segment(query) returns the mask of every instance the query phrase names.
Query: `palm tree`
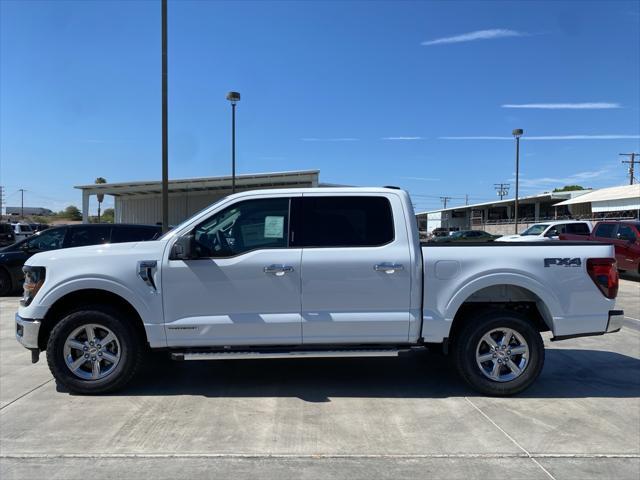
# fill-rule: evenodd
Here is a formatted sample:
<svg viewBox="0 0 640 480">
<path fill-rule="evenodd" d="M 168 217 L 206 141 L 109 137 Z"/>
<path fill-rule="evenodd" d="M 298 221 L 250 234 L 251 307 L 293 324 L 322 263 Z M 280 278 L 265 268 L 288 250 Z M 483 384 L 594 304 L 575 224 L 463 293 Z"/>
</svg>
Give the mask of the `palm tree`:
<svg viewBox="0 0 640 480">
<path fill-rule="evenodd" d="M 100 223 L 101 207 L 101 203 L 103 202 L 104 198 L 104 194 L 100 193 L 99 193 L 95 196 L 97 196 L 98 206 L 98 223 Z M 97 184 L 106 184 L 107 180 L 103 177 L 99 177 L 95 179 L 94 183 Z"/>
</svg>

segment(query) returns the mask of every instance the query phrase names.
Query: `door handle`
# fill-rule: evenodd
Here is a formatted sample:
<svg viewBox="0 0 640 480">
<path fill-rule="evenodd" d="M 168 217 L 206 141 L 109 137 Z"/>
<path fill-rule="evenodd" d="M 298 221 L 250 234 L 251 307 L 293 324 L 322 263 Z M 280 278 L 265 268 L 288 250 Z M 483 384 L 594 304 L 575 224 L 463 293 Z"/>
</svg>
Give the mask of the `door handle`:
<svg viewBox="0 0 640 480">
<path fill-rule="evenodd" d="M 272 264 L 264 267 L 263 272 L 269 274 L 273 274 L 277 276 L 282 276 L 288 272 L 292 272 L 295 270 L 292 266 L 280 264 Z"/>
<path fill-rule="evenodd" d="M 385 262 L 378 264 L 374 265 L 374 271 L 384 272 L 388 274 L 392 274 L 396 271 L 400 271 L 404 270 L 404 266 L 402 264 Z"/>
</svg>

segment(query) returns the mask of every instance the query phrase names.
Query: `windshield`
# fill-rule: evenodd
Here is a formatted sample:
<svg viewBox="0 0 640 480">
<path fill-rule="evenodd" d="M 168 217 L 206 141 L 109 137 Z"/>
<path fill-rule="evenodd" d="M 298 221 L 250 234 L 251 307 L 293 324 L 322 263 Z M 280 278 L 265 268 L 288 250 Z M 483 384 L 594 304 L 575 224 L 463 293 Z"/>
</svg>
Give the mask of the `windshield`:
<svg viewBox="0 0 640 480">
<path fill-rule="evenodd" d="M 521 234 L 523 236 L 538 236 L 542 234 L 549 226 L 549 224 L 537 224 L 530 227 Z"/>
</svg>

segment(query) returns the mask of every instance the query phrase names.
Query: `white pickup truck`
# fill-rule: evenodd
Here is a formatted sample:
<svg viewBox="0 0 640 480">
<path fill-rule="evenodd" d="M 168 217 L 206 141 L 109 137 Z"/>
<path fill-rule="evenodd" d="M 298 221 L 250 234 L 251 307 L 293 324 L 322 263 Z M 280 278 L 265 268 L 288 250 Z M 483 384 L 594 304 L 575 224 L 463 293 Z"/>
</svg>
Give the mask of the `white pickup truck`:
<svg viewBox="0 0 640 480">
<path fill-rule="evenodd" d="M 497 244 L 420 244 L 416 220 L 408 193 L 394 188 L 319 188 L 251 191 L 228 196 L 189 219 L 155 241 L 82 247 L 35 254 L 26 263 L 24 293 L 16 319 L 16 338 L 31 351 L 34 364 L 45 349 L 49 366 L 57 381 L 73 393 L 102 393 L 123 387 L 132 378 L 145 352 L 155 348 L 167 351 L 174 360 L 396 356 L 405 350 L 430 347 L 450 353 L 460 375 L 470 386 L 488 395 L 510 395 L 524 390 L 537 378 L 544 364 L 544 345 L 540 332 L 551 331 L 554 340 L 619 331 L 624 313 L 614 308 L 619 280 L 612 246 L 576 242 Z"/>
</svg>

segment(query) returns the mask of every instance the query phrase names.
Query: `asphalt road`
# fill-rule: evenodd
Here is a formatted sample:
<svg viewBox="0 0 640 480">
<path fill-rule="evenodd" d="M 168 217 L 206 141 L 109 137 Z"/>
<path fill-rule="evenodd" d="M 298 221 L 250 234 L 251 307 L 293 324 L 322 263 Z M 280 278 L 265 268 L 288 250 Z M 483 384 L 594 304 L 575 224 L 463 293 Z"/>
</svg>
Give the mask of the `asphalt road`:
<svg viewBox="0 0 640 480">
<path fill-rule="evenodd" d="M 334 479 L 409 478 L 483 479 L 499 477 L 525 479 L 640 478 L 640 282 L 623 279 L 618 301 L 628 317 L 621 333 L 550 343 L 546 334 L 547 355 L 545 369 L 535 385 L 516 398 L 489 398 L 477 395 L 462 385 L 443 356 L 418 352 L 398 358 L 200 362 L 177 363 L 154 358 L 128 390 L 110 396 L 86 397 L 72 395 L 56 387 L 44 360 L 31 366 L 29 354 L 15 342 L 13 316 L 19 299 L 0 298 L 0 478 L 94 479 L 255 478 L 269 479 L 292 478 Z"/>
</svg>

